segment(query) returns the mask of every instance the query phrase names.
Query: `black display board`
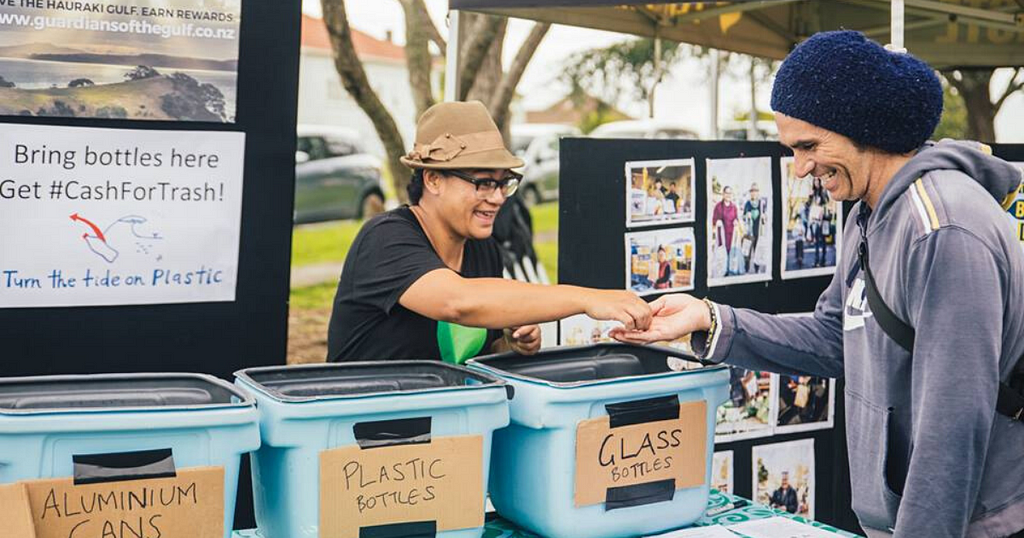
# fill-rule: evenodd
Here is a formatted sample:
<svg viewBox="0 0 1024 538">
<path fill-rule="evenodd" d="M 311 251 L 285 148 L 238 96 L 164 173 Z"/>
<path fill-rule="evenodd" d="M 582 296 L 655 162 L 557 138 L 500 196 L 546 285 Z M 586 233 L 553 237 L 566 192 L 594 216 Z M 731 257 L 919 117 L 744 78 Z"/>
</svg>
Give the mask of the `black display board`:
<svg viewBox="0 0 1024 538">
<path fill-rule="evenodd" d="M 671 140 L 615 140 L 578 138 L 561 140 L 559 251 L 559 282 L 600 288 L 623 289 L 626 267 L 624 236 L 627 232 L 626 222 L 626 178 L 624 168 L 626 162 L 694 158 L 696 217 L 694 223 L 647 227 L 638 230 L 693 226 L 696 240 L 694 295 L 726 304 L 773 313 L 795 313 L 812 311 L 820 294 L 830 282 L 830 275 L 781 281 L 778 254 L 783 238 L 781 180 L 778 158 L 789 154 L 781 145 L 771 142 L 710 142 Z M 771 281 L 707 288 L 706 159 L 721 159 L 739 157 L 772 157 L 773 256 Z M 835 429 L 783 435 L 718 444 L 715 451 L 732 450 L 735 494 L 751 498 L 753 493 L 751 481 L 751 447 L 762 444 L 814 438 L 816 487 L 815 518 L 847 529 L 857 530 L 855 518 L 849 508 L 849 485 L 843 425 L 842 385 L 840 381 L 836 387 Z"/>
<path fill-rule="evenodd" d="M 827 286 L 832 276 L 781 280 L 778 256 L 783 235 L 780 157 L 792 155 L 789 150 L 774 142 L 711 142 L 672 140 L 623 140 L 568 138 L 561 141 L 560 171 L 559 282 L 608 289 L 624 289 L 626 266 L 624 235 L 629 231 L 693 226 L 696 240 L 695 289 L 689 293 L 722 303 L 769 313 L 795 313 L 812 311 L 820 294 Z M 772 281 L 708 288 L 706 250 L 707 183 L 705 159 L 722 159 L 740 157 L 772 157 L 773 228 Z M 750 471 L 752 446 L 804 439 L 814 439 L 816 480 L 815 519 L 858 533 L 860 528 L 852 511 L 848 462 L 845 438 L 845 410 L 842 379 L 836 382 L 835 425 L 833 429 L 779 435 L 716 445 L 716 451 L 732 450 L 735 494 L 751 498 L 753 493 Z M 694 223 L 664 225 L 627 230 L 625 162 L 694 158 L 696 217 Z M 1024 162 L 1024 145 L 993 145 L 993 153 L 1009 161 Z M 844 214 L 848 215 L 852 204 L 844 204 Z"/>
<path fill-rule="evenodd" d="M 236 300 L 232 302 L 134 306 L 0 309 L 0 376 L 126 372 L 202 372 L 233 380 L 232 372 L 247 366 L 285 364 L 294 178 L 295 131 L 297 107 L 301 8 L 299 0 L 243 0 L 238 64 L 236 124 L 185 122 L 0 117 L 0 123 L 14 123 L 128 129 L 233 131 L 246 133 L 242 214 Z M 254 527 L 248 464 L 242 468 L 235 528 Z"/>
</svg>

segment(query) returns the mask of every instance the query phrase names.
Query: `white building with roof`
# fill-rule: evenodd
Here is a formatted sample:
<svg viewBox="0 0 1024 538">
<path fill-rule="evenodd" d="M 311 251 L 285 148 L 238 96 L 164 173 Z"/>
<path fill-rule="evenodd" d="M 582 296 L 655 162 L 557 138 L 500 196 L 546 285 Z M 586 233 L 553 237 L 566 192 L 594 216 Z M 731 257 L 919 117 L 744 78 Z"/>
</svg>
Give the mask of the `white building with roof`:
<svg viewBox="0 0 1024 538">
<path fill-rule="evenodd" d="M 303 14 L 302 19 L 302 32 L 299 87 L 298 125 L 324 125 L 350 128 L 358 131 L 370 150 L 383 156 L 383 147 L 370 120 L 344 88 L 335 68 L 329 35 L 323 20 Z M 380 40 L 352 28 L 353 43 L 372 87 L 393 117 L 407 146 L 411 145 L 415 132 L 416 110 L 408 77 L 403 47 L 387 40 Z"/>
</svg>

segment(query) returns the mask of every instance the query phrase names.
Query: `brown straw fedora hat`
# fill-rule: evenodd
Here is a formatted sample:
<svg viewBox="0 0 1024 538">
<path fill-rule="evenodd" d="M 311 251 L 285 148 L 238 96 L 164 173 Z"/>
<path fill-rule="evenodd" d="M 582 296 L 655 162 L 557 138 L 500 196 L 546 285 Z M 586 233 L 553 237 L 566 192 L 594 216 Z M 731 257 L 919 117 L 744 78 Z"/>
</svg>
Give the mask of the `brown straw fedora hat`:
<svg viewBox="0 0 1024 538">
<path fill-rule="evenodd" d="M 506 148 L 501 134 L 485 106 L 480 101 L 439 103 L 429 108 L 419 119 L 414 147 L 412 151 L 400 158 L 401 162 L 411 168 L 444 169 L 509 169 L 523 167 L 523 161 L 509 152 Z"/>
</svg>

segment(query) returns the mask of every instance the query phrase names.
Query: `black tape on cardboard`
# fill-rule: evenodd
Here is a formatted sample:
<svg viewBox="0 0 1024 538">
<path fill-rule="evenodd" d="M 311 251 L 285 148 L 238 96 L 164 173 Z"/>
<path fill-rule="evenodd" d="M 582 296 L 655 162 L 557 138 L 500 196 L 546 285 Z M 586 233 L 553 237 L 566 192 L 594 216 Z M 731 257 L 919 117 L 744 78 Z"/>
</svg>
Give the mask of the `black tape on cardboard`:
<svg viewBox="0 0 1024 538">
<path fill-rule="evenodd" d="M 177 476 L 171 448 L 155 450 L 117 453 L 82 455 L 73 455 L 74 473 L 74 485 L 81 485 L 159 478 L 172 478 Z"/>
<path fill-rule="evenodd" d="M 605 510 L 609 511 L 617 509 L 669 501 L 673 500 L 676 488 L 674 478 L 629 486 L 607 488 L 606 493 Z"/>
<path fill-rule="evenodd" d="M 667 420 L 679 419 L 679 400 L 677 395 L 609 404 L 605 406 L 610 418 L 610 428 L 632 425 Z"/>
<path fill-rule="evenodd" d="M 435 538 L 437 533 L 436 528 L 436 521 L 422 521 L 418 522 L 408 522 L 364 527 L 360 528 L 360 533 L 359 538 Z"/>
<path fill-rule="evenodd" d="M 361 449 L 365 449 L 414 444 L 428 444 L 431 440 L 431 416 L 380 421 L 354 423 L 353 429 L 358 445 Z"/>
</svg>

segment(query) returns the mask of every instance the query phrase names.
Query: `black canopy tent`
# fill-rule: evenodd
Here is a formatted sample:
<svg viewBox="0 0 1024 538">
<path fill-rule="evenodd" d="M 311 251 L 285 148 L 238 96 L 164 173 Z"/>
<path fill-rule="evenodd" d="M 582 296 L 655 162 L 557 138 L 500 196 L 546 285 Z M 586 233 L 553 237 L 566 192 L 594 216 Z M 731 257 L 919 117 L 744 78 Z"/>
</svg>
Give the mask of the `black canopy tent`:
<svg viewBox="0 0 1024 538">
<path fill-rule="evenodd" d="M 489 13 L 511 17 L 598 29 L 686 43 L 773 59 L 783 59 L 796 43 L 816 32 L 843 28 L 862 31 L 877 41 L 899 43 L 900 36 L 890 37 L 890 32 L 905 33 L 905 48 L 937 68 L 956 66 L 999 67 L 1024 65 L 1024 0 L 942 0 L 754 0 L 725 2 L 662 2 L 645 0 L 449 0 L 449 9 Z"/>
</svg>

